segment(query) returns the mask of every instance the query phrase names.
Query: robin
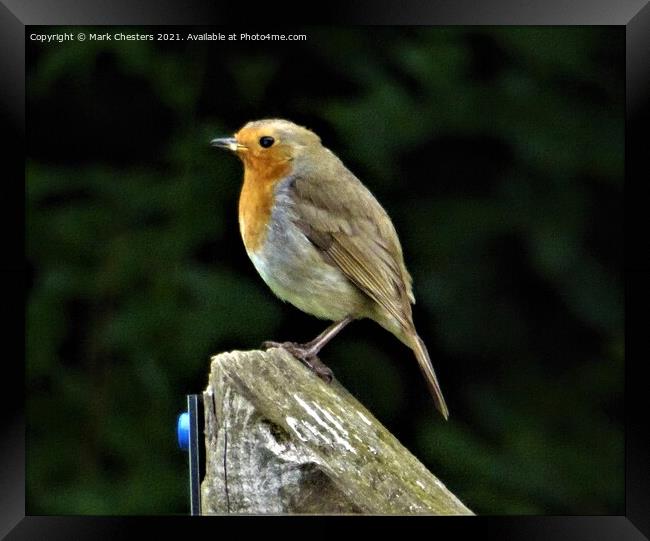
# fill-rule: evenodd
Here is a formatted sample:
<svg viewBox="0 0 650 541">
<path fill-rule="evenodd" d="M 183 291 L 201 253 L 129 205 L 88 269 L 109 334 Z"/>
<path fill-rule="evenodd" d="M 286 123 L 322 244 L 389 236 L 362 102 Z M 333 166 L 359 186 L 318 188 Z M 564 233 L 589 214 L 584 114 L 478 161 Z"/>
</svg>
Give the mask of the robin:
<svg viewBox="0 0 650 541">
<path fill-rule="evenodd" d="M 411 277 L 405 266 L 402 250 L 395 228 L 386 212 L 368 189 L 351 173 L 334 153 L 322 145 L 319 137 L 313 131 L 283 119 L 266 119 L 248 123 L 231 138 L 213 139 L 211 145 L 235 152 L 244 164 L 244 180 L 239 202 L 239 225 L 246 251 L 262 278 L 276 295 L 305 312 L 335 322 L 313 340 L 305 344 L 265 342 L 264 347 L 282 347 L 308 366 L 325 381 L 331 381 L 333 372 L 318 359 L 319 351 L 353 319 L 370 318 L 392 333 L 413 351 L 433 395 L 437 408 L 447 420 L 448 410 L 426 348 L 413 323 L 411 304 L 415 302 Z"/>
</svg>

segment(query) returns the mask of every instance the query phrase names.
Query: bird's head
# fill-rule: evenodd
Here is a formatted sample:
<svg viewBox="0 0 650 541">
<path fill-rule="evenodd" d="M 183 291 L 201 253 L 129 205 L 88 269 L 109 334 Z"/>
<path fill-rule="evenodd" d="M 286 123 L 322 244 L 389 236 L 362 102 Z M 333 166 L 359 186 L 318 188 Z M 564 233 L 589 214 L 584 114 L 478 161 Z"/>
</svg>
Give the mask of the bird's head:
<svg viewBox="0 0 650 541">
<path fill-rule="evenodd" d="M 252 169 L 273 168 L 284 165 L 321 146 L 320 139 L 316 134 L 308 129 L 286 120 L 280 119 L 263 119 L 265 120 L 252 121 L 243 126 L 233 137 L 213 139 L 210 145 L 235 152 L 244 163 L 246 167 Z"/>
</svg>

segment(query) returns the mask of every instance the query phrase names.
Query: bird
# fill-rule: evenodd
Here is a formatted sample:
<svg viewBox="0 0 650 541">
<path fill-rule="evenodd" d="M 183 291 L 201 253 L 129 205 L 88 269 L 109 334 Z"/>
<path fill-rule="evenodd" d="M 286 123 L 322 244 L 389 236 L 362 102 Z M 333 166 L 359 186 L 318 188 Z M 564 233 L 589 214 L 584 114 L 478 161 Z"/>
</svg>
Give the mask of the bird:
<svg viewBox="0 0 650 541">
<path fill-rule="evenodd" d="M 261 277 L 276 296 L 310 315 L 334 322 L 314 339 L 307 343 L 267 341 L 262 345 L 267 348 L 279 347 L 288 351 L 326 382 L 332 381 L 333 373 L 319 358 L 318 353 L 328 342 L 353 320 L 369 318 L 391 333 L 412 350 L 427 383 L 438 410 L 447 421 L 449 412 L 428 352 L 414 325 L 411 305 L 415 302 L 411 277 L 405 265 L 403 252 L 396 230 L 387 213 L 370 191 L 321 140 L 314 131 L 285 119 L 270 118 L 248 122 L 232 136 L 212 139 L 210 145 L 233 152 L 243 163 L 244 171 L 238 211 L 240 231 L 246 252 Z"/>
</svg>

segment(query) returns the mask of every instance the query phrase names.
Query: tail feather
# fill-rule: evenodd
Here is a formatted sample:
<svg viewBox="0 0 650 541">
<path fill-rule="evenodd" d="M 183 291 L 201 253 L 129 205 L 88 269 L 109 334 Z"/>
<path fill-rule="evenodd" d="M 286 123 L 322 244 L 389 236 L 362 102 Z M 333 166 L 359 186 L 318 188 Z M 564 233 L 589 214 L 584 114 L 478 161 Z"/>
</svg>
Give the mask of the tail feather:
<svg viewBox="0 0 650 541">
<path fill-rule="evenodd" d="M 414 333 L 412 343 L 412 348 L 422 372 L 427 382 L 434 399 L 436 407 L 443 416 L 446 421 L 449 416 L 449 412 L 434 370 L 427 349 L 425 345 L 418 335 Z"/>
</svg>

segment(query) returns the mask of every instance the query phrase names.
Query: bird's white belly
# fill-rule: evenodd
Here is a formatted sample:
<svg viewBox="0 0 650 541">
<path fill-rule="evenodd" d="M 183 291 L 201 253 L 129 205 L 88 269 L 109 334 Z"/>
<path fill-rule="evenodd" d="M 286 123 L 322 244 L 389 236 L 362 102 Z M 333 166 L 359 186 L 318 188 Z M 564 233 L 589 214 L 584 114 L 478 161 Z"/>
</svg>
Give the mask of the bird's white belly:
<svg viewBox="0 0 650 541">
<path fill-rule="evenodd" d="M 286 216 L 275 216 L 268 228 L 266 242 L 255 252 L 249 250 L 248 254 L 258 272 L 265 282 L 278 297 L 289 302 L 305 312 L 324 319 L 339 320 L 349 315 L 361 315 L 367 301 L 365 297 L 345 276 L 338 268 L 325 262 L 321 253 Z"/>
</svg>

